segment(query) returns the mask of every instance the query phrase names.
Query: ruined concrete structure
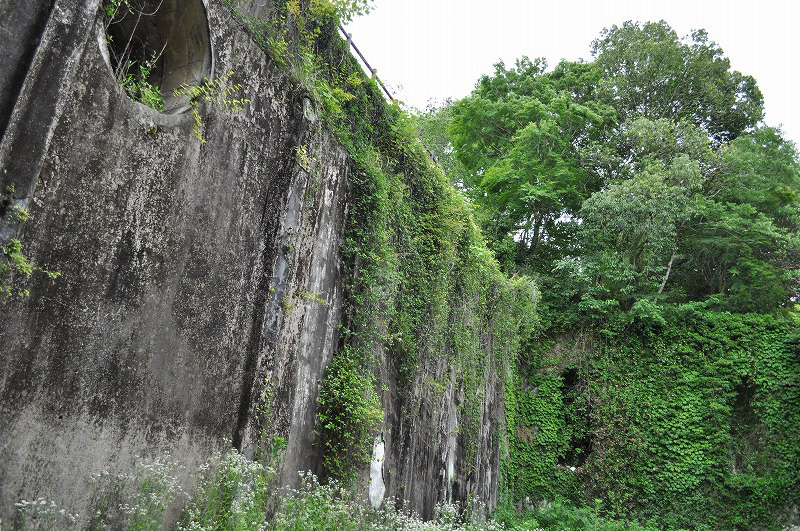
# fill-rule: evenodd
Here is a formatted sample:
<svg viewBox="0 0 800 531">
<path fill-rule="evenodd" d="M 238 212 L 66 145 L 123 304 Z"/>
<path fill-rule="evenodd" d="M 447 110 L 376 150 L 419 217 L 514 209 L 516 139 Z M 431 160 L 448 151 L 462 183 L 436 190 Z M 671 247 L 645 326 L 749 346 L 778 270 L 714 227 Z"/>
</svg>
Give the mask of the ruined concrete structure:
<svg viewBox="0 0 800 531">
<path fill-rule="evenodd" d="M 267 384 L 272 391 L 271 429 L 288 440 L 282 478 L 291 483 L 299 470 L 321 471 L 313 430 L 318 383 L 337 346 L 343 311 L 342 271 L 338 253 L 348 208 L 348 156 L 319 121 L 311 100 L 255 44 L 220 1 L 168 0 L 165 17 L 153 30 L 171 43 L 157 72 L 166 93 L 188 79 L 233 72 L 251 103 L 240 114 L 204 109 L 205 145 L 194 138 L 194 116 L 169 98 L 165 114 L 128 99 L 112 74 L 99 0 L 0 1 L 0 185 L 14 184 L 17 204 L 27 207 L 34 218 L 20 226 L 3 223 L 3 238 L 18 237 L 35 263 L 62 274 L 55 283 L 41 275 L 34 277 L 29 298 L 9 301 L 0 308 L 0 518 L 8 522 L 16 500 L 41 496 L 81 513 L 89 506 L 88 477 L 103 470 L 128 471 L 137 460 L 168 453 L 190 471 L 215 451 L 234 446 L 251 453 L 256 440 L 255 407 Z M 496 501 L 502 383 L 487 375 L 477 468 L 469 477 L 456 477 L 456 393 L 448 391 L 439 402 L 426 404 L 416 420 L 408 420 L 389 392 L 383 399 L 388 423 L 379 449 L 386 461 L 363 472 L 377 503 L 385 495 L 405 498 L 427 516 L 439 500 L 464 500 L 469 494 L 490 504 Z M 322 170 L 315 183 L 297 160 L 296 148 L 309 145 Z M 445 355 L 438 370 L 449 371 Z"/>
</svg>

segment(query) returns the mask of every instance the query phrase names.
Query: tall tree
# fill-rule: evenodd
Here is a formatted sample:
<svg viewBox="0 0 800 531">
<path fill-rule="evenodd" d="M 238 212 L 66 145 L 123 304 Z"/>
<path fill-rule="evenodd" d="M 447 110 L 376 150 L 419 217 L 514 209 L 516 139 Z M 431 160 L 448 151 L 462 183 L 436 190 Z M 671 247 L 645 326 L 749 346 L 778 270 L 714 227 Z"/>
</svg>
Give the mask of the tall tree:
<svg viewBox="0 0 800 531">
<path fill-rule="evenodd" d="M 781 137 L 780 131 L 758 125 L 763 115 L 762 96 L 753 78 L 734 71 L 720 48 L 701 29 L 683 40 L 664 22 L 641 24 L 629 22 L 606 29 L 593 44 L 594 62 L 563 62 L 550 72 L 543 60 L 520 59 L 512 69 L 498 63 L 492 76 L 482 76 L 471 95 L 447 108 L 447 126 L 438 125 L 439 143 L 453 149 L 465 191 L 473 199 L 485 236 L 502 263 L 536 273 L 542 283 L 550 283 L 552 297 L 581 302 L 585 307 L 632 306 L 639 300 L 684 302 L 711 299 L 733 311 L 767 311 L 796 301 L 800 282 L 800 220 L 800 170 L 796 148 Z"/>
<path fill-rule="evenodd" d="M 429 105 L 424 112 L 417 112 L 413 114 L 414 123 L 426 147 L 437 163 L 441 166 L 451 183 L 458 188 L 463 190 L 466 182 L 471 182 L 469 173 L 456 155 L 451 136 L 450 131 L 454 118 L 454 102 L 449 99 L 440 105 Z"/>
<path fill-rule="evenodd" d="M 705 183 L 702 201 L 696 217 L 688 227 L 683 250 L 686 260 L 678 274 L 679 281 L 692 299 L 700 299 L 712 295 L 721 295 L 725 308 L 742 311 L 768 311 L 773 308 L 790 304 L 800 296 L 800 164 L 795 146 L 781 137 L 780 130 L 764 127 L 749 135 L 739 137 L 720 152 L 720 170 Z"/>
<path fill-rule="evenodd" d="M 755 126 L 763 117 L 763 97 L 753 78 L 731 70 L 729 61 L 715 42 L 709 40 L 705 30 L 693 31 L 690 42 L 685 42 L 663 21 L 655 23 L 640 24 L 629 22 L 606 29 L 592 44 L 595 65 L 603 71 L 601 90 L 617 111 L 621 122 L 640 116 L 669 119 L 674 121 L 687 120 L 704 130 L 715 143 L 726 143 Z"/>
<path fill-rule="evenodd" d="M 582 200 L 599 186 L 594 174 L 581 164 L 582 153 L 598 143 L 614 122 L 614 114 L 611 108 L 596 101 L 581 103 L 578 97 L 544 73 L 545 61 L 522 58 L 512 70 L 498 63 L 494 76 L 482 78 L 471 95 L 456 104 L 452 131 L 454 145 L 459 158 L 471 175 L 465 185 L 471 188 L 486 235 L 494 249 L 515 247 L 521 260 L 543 264 L 553 259 L 568 242 L 570 231 L 569 220 L 580 207 Z"/>
</svg>

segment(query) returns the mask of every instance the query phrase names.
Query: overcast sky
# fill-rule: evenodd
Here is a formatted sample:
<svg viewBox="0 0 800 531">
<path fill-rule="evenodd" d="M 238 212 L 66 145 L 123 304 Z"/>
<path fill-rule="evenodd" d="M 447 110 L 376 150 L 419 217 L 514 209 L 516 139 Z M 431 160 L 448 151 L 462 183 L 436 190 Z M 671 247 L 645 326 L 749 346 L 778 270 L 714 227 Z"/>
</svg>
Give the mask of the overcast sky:
<svg viewBox="0 0 800 531">
<path fill-rule="evenodd" d="M 348 27 L 354 41 L 381 78 L 408 105 L 424 108 L 429 100 L 457 99 L 467 95 L 481 75 L 491 73 L 495 62 L 502 59 L 510 67 L 519 56 L 545 57 L 552 68 L 561 59 L 591 59 L 590 44 L 603 28 L 629 20 L 644 21 L 665 20 L 682 36 L 694 29 L 704 28 L 730 59 L 733 68 L 755 77 L 765 97 L 766 123 L 772 126 L 782 124 L 786 137 L 800 143 L 800 0 L 616 0 L 547 0 L 376 0 L 373 12 L 352 22 Z"/>
</svg>

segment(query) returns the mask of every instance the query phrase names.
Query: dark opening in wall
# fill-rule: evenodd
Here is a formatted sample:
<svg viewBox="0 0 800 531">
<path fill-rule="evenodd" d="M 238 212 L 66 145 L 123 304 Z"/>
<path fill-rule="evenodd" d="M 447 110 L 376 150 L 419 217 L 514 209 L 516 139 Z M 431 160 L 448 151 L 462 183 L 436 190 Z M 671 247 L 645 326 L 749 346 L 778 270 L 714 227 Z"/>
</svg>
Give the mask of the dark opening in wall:
<svg viewBox="0 0 800 531">
<path fill-rule="evenodd" d="M 769 445 L 764 444 L 765 429 L 753 405 L 756 393 L 756 386 L 750 379 L 743 379 L 734 389 L 735 397 L 732 409 L 731 428 L 733 474 L 753 472 L 766 466 L 766 456 L 762 450 Z"/>
<path fill-rule="evenodd" d="M 565 437 L 568 443 L 564 456 L 558 462 L 561 466 L 580 468 L 585 462 L 592 450 L 592 439 L 590 413 L 585 383 L 580 377 L 578 368 L 571 367 L 564 370 L 561 375 L 562 382 L 561 387 L 562 400 L 564 411 L 566 430 Z"/>
<path fill-rule="evenodd" d="M 183 84 L 198 85 L 211 75 L 211 47 L 206 12 L 202 0 L 102 0 L 101 6 L 109 59 L 115 77 L 127 94 L 134 99 L 163 112 L 175 112 L 186 107 L 185 102 L 173 95 L 173 91 Z"/>
<path fill-rule="evenodd" d="M 574 402 L 575 398 L 575 392 L 581 390 L 583 386 L 579 379 L 578 368 L 572 367 L 564 370 L 561 375 L 561 389 L 565 407 L 566 406 Z"/>
</svg>

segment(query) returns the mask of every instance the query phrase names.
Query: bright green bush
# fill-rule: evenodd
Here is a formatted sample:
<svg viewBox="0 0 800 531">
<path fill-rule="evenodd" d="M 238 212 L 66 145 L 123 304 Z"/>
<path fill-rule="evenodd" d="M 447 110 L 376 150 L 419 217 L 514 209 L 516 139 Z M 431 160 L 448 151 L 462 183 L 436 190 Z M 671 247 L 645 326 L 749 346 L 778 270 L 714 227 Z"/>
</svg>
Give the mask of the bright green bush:
<svg viewBox="0 0 800 531">
<path fill-rule="evenodd" d="M 518 368 L 514 389 L 506 398 L 511 453 L 505 467 L 509 500 L 514 504 L 523 500 L 568 500 L 580 506 L 600 498 L 602 514 L 655 521 L 661 527 L 747 528 L 779 525 L 788 506 L 800 503 L 800 365 L 797 328 L 791 320 L 776 316 L 711 312 L 694 305 L 659 308 L 659 319 L 628 313 L 606 323 L 604 334 L 553 337 L 536 344 L 529 356 L 530 366 Z M 575 432 L 591 435 L 591 451 L 584 463 L 575 459 Z M 579 383 L 570 398 L 562 382 L 566 367 L 576 367 Z"/>
<path fill-rule="evenodd" d="M 369 372 L 371 365 L 352 347 L 347 346 L 336 355 L 326 369 L 326 374 L 321 383 L 318 400 L 319 406 L 316 425 L 323 449 L 323 463 L 327 472 L 334 477 L 349 483 L 353 480 L 359 467 L 369 462 L 374 437 L 383 419 L 383 413 L 379 399 L 373 383 L 374 378 Z"/>
<path fill-rule="evenodd" d="M 576 508 L 567 504 L 555 502 L 543 504 L 540 508 L 521 512 L 517 512 L 506 507 L 500 508 L 494 513 L 493 518 L 508 529 L 518 531 L 536 530 L 569 531 L 581 531 L 589 529 L 599 531 L 655 531 L 659 527 L 643 526 L 635 521 L 610 519 L 599 516 L 598 507 L 590 508 Z"/>
<path fill-rule="evenodd" d="M 216 454 L 198 470 L 192 501 L 186 509 L 179 529 L 192 530 L 215 530 L 220 529 L 241 531 L 255 529 L 263 526 L 265 514 L 276 474 L 274 467 L 249 460 L 233 449 L 224 455 Z"/>
</svg>

